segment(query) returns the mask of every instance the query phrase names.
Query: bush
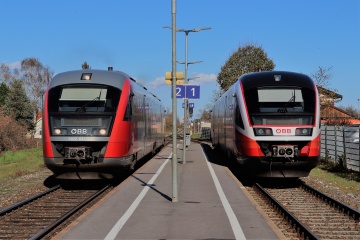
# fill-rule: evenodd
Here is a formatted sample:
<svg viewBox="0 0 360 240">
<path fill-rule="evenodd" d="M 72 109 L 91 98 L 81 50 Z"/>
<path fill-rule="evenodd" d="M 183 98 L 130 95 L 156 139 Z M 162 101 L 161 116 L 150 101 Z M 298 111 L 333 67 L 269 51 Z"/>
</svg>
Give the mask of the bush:
<svg viewBox="0 0 360 240">
<path fill-rule="evenodd" d="M 35 139 L 30 139 L 26 136 L 28 132 L 26 127 L 18 123 L 12 118 L 8 116 L 4 116 L 1 112 L 0 114 L 0 152 L 7 151 L 14 151 L 22 149 L 30 148 L 36 146 L 36 143 Z"/>
</svg>

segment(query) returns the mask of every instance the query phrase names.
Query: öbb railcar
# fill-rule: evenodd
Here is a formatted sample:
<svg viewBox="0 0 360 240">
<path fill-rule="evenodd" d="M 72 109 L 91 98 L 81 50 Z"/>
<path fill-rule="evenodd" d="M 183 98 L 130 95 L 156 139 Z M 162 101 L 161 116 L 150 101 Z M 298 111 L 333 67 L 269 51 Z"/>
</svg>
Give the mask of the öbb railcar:
<svg viewBox="0 0 360 240">
<path fill-rule="evenodd" d="M 51 81 L 45 95 L 43 114 L 43 155 L 46 166 L 53 172 L 55 177 L 59 179 L 108 179 L 116 177 L 122 169 L 132 169 L 136 162 L 145 156 L 158 150 L 164 143 L 164 112 L 164 108 L 159 99 L 125 73 L 118 71 L 113 71 L 111 67 L 107 70 L 80 70 L 61 73 L 55 76 Z"/>
<path fill-rule="evenodd" d="M 320 108 L 317 88 L 311 78 L 303 74 L 281 71 L 270 71 L 242 75 L 235 84 L 230 87 L 215 103 L 212 109 L 212 127 L 211 136 L 213 146 L 219 149 L 231 159 L 235 159 L 241 169 L 248 174 L 255 177 L 296 178 L 307 176 L 312 169 L 317 166 L 320 156 Z"/>
</svg>

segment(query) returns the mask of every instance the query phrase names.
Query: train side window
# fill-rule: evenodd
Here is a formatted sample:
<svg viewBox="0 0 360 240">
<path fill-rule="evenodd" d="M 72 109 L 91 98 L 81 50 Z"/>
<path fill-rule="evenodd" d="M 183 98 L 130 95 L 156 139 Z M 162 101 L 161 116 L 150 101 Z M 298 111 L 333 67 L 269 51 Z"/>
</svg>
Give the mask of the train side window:
<svg viewBox="0 0 360 240">
<path fill-rule="evenodd" d="M 125 112 L 124 117 L 124 119 L 122 120 L 126 121 L 130 121 L 132 118 L 132 96 L 130 96 L 128 100 L 128 101 Z"/>
<path fill-rule="evenodd" d="M 239 105 L 236 102 L 235 117 L 235 124 L 239 126 L 240 128 L 244 129 L 244 126 L 240 111 Z"/>
<path fill-rule="evenodd" d="M 259 100 L 258 92 L 256 88 L 252 88 L 254 89 L 247 90 L 245 93 L 245 97 L 247 108 L 250 114 L 251 113 L 257 113 L 260 111 Z"/>
</svg>

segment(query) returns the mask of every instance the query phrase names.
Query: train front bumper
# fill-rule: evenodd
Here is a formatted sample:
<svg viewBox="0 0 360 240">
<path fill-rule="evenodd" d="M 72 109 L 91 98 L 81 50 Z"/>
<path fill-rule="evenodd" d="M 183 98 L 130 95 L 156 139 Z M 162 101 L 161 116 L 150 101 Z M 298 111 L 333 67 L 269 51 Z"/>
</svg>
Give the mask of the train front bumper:
<svg viewBox="0 0 360 240">
<path fill-rule="evenodd" d="M 282 178 L 284 177 L 288 178 L 292 178 L 307 177 L 312 169 L 316 167 L 320 161 L 320 157 L 307 157 L 298 161 L 290 162 L 292 161 L 271 161 L 267 160 L 263 157 L 249 157 L 247 158 L 237 158 L 237 162 L 239 163 L 240 167 L 246 174 L 258 177 Z"/>
<path fill-rule="evenodd" d="M 81 163 L 81 161 L 73 161 L 69 162 L 62 158 L 44 158 L 44 162 L 47 167 L 52 171 L 57 179 L 111 179 L 115 178 L 121 174 L 124 170 L 129 170 L 132 165 L 133 161 L 133 155 L 123 157 L 119 158 L 102 158 L 101 162 L 95 163 Z"/>
</svg>

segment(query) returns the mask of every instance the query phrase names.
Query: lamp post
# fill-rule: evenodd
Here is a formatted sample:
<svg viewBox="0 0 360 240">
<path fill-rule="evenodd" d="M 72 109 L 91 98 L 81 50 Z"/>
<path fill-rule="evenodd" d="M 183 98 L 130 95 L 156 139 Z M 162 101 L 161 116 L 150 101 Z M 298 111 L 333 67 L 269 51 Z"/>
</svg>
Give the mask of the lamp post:
<svg viewBox="0 0 360 240">
<path fill-rule="evenodd" d="M 185 34 L 185 69 L 184 84 L 188 84 L 188 65 L 190 64 L 199 63 L 197 62 L 188 62 L 188 34 L 191 32 L 198 32 L 204 30 L 209 30 L 212 28 L 210 27 L 206 27 L 204 28 L 196 28 L 188 30 L 177 28 L 176 29 L 177 32 L 184 32 Z M 184 134 L 183 141 L 183 163 L 187 162 L 186 161 L 186 131 L 188 107 L 188 99 L 186 98 L 184 98 L 184 121 L 183 136 Z M 163 28 L 170 28 L 172 27 L 166 26 Z"/>
<path fill-rule="evenodd" d="M 358 104 L 357 115 L 358 120 L 359 118 L 359 101 L 360 99 L 358 97 L 357 101 L 358 99 Z"/>
<path fill-rule="evenodd" d="M 176 83 L 176 32 L 186 32 L 186 69 L 187 67 L 187 37 L 189 32 L 198 32 L 202 30 L 208 30 L 212 28 L 196 28 L 192 30 L 187 30 L 176 28 L 176 0 L 172 0 L 171 8 L 172 22 L 172 26 L 165 26 L 162 28 L 170 28 L 172 31 L 172 88 L 172 92 L 173 100 L 172 98 L 173 120 L 173 154 L 172 159 L 173 191 L 173 195 L 172 202 L 178 202 L 178 189 L 177 185 L 178 180 L 177 171 L 177 162 L 176 139 Z M 185 80 L 183 80 L 187 82 L 187 70 Z M 183 156 L 185 155 L 185 147 L 183 150 Z M 185 132 L 184 134 L 184 147 L 185 145 Z M 184 118 L 184 123 L 186 123 L 185 120 L 185 115 Z M 183 161 L 185 162 L 185 158 L 183 157 Z"/>
<path fill-rule="evenodd" d="M 182 163 L 185 164 L 186 162 L 186 138 L 187 130 L 188 115 L 189 110 L 188 107 L 189 101 L 188 103 L 188 98 L 184 98 L 184 114 L 183 133 L 183 152 Z M 186 38 L 186 51 L 185 62 L 181 62 L 177 61 L 177 63 L 181 64 L 185 64 L 185 69 L 184 84 L 188 84 L 189 80 L 194 79 L 192 78 L 188 78 L 188 65 L 190 64 L 194 64 L 203 62 L 204 61 L 187 62 L 188 57 L 187 56 L 188 49 L 187 40 L 189 38 Z"/>
</svg>

